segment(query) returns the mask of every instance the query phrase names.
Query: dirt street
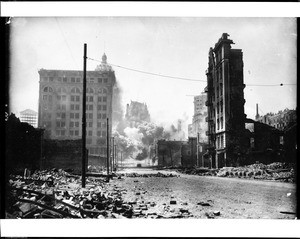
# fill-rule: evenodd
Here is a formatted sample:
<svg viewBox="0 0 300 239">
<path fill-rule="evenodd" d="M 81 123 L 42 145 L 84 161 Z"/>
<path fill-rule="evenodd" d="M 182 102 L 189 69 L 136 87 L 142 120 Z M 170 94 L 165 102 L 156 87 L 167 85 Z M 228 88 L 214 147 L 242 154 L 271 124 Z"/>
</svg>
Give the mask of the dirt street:
<svg viewBox="0 0 300 239">
<path fill-rule="evenodd" d="M 245 219 L 249 218 L 258 219 L 294 219 L 296 210 L 296 185 L 291 183 L 274 182 L 231 178 L 212 177 L 182 174 L 171 171 L 157 171 L 149 169 L 137 168 L 126 169 L 118 172 L 118 174 L 128 174 L 132 173 L 143 174 L 154 174 L 159 173 L 177 175 L 174 177 L 126 177 L 124 176 L 120 179 L 115 178 L 108 183 L 108 188 L 114 188 L 122 191 L 123 200 L 134 206 L 136 213 L 134 217 L 143 218 L 204 218 L 227 219 L 231 218 L 240 219 Z"/>
</svg>

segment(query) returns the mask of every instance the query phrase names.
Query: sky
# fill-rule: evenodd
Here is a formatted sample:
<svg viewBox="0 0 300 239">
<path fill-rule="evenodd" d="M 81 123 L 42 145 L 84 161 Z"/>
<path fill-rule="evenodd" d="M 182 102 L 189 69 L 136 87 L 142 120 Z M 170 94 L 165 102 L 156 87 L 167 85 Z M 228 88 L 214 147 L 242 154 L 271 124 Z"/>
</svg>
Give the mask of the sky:
<svg viewBox="0 0 300 239">
<path fill-rule="evenodd" d="M 78 70 L 83 70 L 83 44 L 87 43 L 87 56 L 100 61 L 104 51 L 107 56 L 107 62 L 111 64 L 157 74 L 199 80 L 193 81 L 162 77 L 140 73 L 113 66 L 118 83 L 122 91 L 122 104 L 124 108 L 132 100 L 146 103 L 153 121 L 162 124 L 175 123 L 179 118 L 191 124 L 193 113 L 193 95 L 199 95 L 204 89 L 206 85 L 206 77 L 205 72 L 208 65 L 208 54 L 209 48 L 214 46 L 223 33 L 228 33 L 235 44 L 231 48 L 242 49 L 244 65 L 245 101 L 245 112 L 248 118 L 255 118 L 256 102 L 259 106 L 259 113 L 277 112 L 286 108 L 296 109 L 296 70 L 297 50 L 296 46 L 297 34 L 296 18 L 290 17 L 281 18 L 253 17 L 249 18 L 219 17 L 16 17 L 11 19 L 10 48 L 10 111 L 17 114 L 28 108 L 38 111 L 39 69 Z M 88 59 L 87 64 L 87 70 L 94 70 L 99 63 Z M 281 83 L 289 85 L 282 86 L 250 86 L 253 85 L 272 85 Z"/>
</svg>

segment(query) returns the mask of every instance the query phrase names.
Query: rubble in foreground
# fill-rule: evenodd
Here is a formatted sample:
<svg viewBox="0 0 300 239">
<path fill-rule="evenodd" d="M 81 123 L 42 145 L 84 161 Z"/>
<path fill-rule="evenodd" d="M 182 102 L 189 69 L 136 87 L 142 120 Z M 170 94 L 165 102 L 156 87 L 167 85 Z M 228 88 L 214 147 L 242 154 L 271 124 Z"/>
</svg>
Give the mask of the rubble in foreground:
<svg viewBox="0 0 300 239">
<path fill-rule="evenodd" d="M 150 207 L 156 206 L 154 202 L 150 202 L 146 204 L 142 204 L 135 202 L 127 202 L 123 201 L 122 194 L 126 193 L 124 190 L 115 186 L 111 187 L 105 180 L 107 178 L 91 177 L 86 178 L 86 188 L 81 188 L 81 176 L 71 174 L 60 169 L 52 169 L 48 170 L 37 171 L 30 175 L 24 174 L 24 176 L 16 175 L 10 175 L 9 184 L 7 190 L 7 195 L 6 218 L 99 218 L 133 218 L 150 216 L 150 218 L 164 218 L 164 215 L 157 215 L 156 213 L 146 212 Z M 176 177 L 172 174 L 164 174 L 159 172 L 155 174 L 139 174 L 135 173 L 119 174 L 111 174 L 121 181 L 123 176 L 128 177 Z"/>
</svg>

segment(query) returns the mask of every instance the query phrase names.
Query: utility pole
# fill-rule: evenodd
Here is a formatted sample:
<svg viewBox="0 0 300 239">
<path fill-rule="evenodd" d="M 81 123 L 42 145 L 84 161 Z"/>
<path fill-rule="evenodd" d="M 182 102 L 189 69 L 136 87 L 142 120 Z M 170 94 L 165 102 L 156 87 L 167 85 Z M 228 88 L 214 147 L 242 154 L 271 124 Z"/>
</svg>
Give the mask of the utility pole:
<svg viewBox="0 0 300 239">
<path fill-rule="evenodd" d="M 114 169 L 114 137 L 112 137 L 112 167 L 111 171 L 115 170 Z"/>
<path fill-rule="evenodd" d="M 121 167 L 123 170 L 123 168 L 122 155 L 123 151 L 121 151 Z"/>
<path fill-rule="evenodd" d="M 109 182 L 109 159 L 110 155 L 109 144 L 109 120 L 107 117 L 107 182 Z"/>
<path fill-rule="evenodd" d="M 196 164 L 199 168 L 199 132 L 197 132 L 197 143 L 196 141 L 197 145 L 196 143 L 197 147 L 197 152 L 196 150 L 197 156 L 197 160 Z"/>
<path fill-rule="evenodd" d="M 118 164 L 117 159 L 117 145 L 114 145 L 114 149 L 115 157 L 114 155 L 115 162 L 114 160 L 115 164 L 114 162 L 115 167 L 114 168 L 116 172 L 117 166 L 117 162 Z"/>
<path fill-rule="evenodd" d="M 83 66 L 83 98 L 82 105 L 83 103 L 82 112 L 82 188 L 85 188 L 86 180 L 86 59 L 87 49 L 87 45 L 85 42 L 84 47 Z"/>
</svg>

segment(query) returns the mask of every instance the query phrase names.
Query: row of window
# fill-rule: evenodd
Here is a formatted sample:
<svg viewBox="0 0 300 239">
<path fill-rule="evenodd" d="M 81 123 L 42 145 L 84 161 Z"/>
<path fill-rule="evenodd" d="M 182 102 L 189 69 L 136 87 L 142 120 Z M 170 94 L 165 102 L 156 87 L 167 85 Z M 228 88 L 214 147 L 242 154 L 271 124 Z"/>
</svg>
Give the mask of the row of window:
<svg viewBox="0 0 300 239">
<path fill-rule="evenodd" d="M 83 78 L 81 77 L 41 77 L 41 81 L 46 82 L 52 82 L 73 83 L 81 83 L 83 82 Z M 86 78 L 88 84 L 89 83 L 108 83 L 108 78 Z"/>
<path fill-rule="evenodd" d="M 224 137 L 222 134 L 221 136 L 217 136 L 216 141 L 216 147 L 217 149 L 221 149 L 224 148 Z"/>
<path fill-rule="evenodd" d="M 52 95 L 50 95 L 44 94 L 42 98 L 44 102 L 45 101 L 52 102 L 53 99 Z M 81 98 L 79 95 L 71 95 L 70 98 L 71 101 L 74 102 L 80 102 Z M 58 101 L 61 101 L 66 102 L 67 98 L 67 96 L 65 95 L 58 95 L 57 98 Z M 98 102 L 107 102 L 107 97 L 105 96 L 98 96 Z M 94 97 L 92 96 L 86 96 L 86 102 L 92 102 L 94 101 Z"/>
<path fill-rule="evenodd" d="M 101 88 L 97 90 L 89 87 L 86 89 L 86 93 L 89 94 L 93 94 L 97 92 L 97 93 L 102 94 L 107 94 L 108 92 L 106 88 Z M 43 89 L 43 92 L 46 93 L 52 93 L 54 92 L 53 88 L 49 86 L 45 86 Z M 76 93 L 81 94 L 82 91 L 83 90 L 77 87 L 73 87 L 71 90 L 71 93 Z M 66 89 L 64 87 L 60 87 L 57 89 L 57 93 L 62 94 L 67 93 Z"/>
<path fill-rule="evenodd" d="M 57 129 L 56 132 L 56 136 L 67 136 L 66 133 L 68 132 L 64 129 Z M 69 133 L 70 136 L 76 136 L 81 137 L 81 131 L 77 130 L 70 130 Z M 97 131 L 97 136 L 100 137 L 106 137 L 106 131 Z M 87 138 L 86 141 L 87 144 L 91 144 L 92 143 L 92 139 L 91 138 Z M 93 131 L 87 131 L 87 136 L 93 136 Z M 103 140 L 101 141 L 101 139 L 100 138 L 99 142 L 104 142 L 103 141 Z"/>
</svg>

